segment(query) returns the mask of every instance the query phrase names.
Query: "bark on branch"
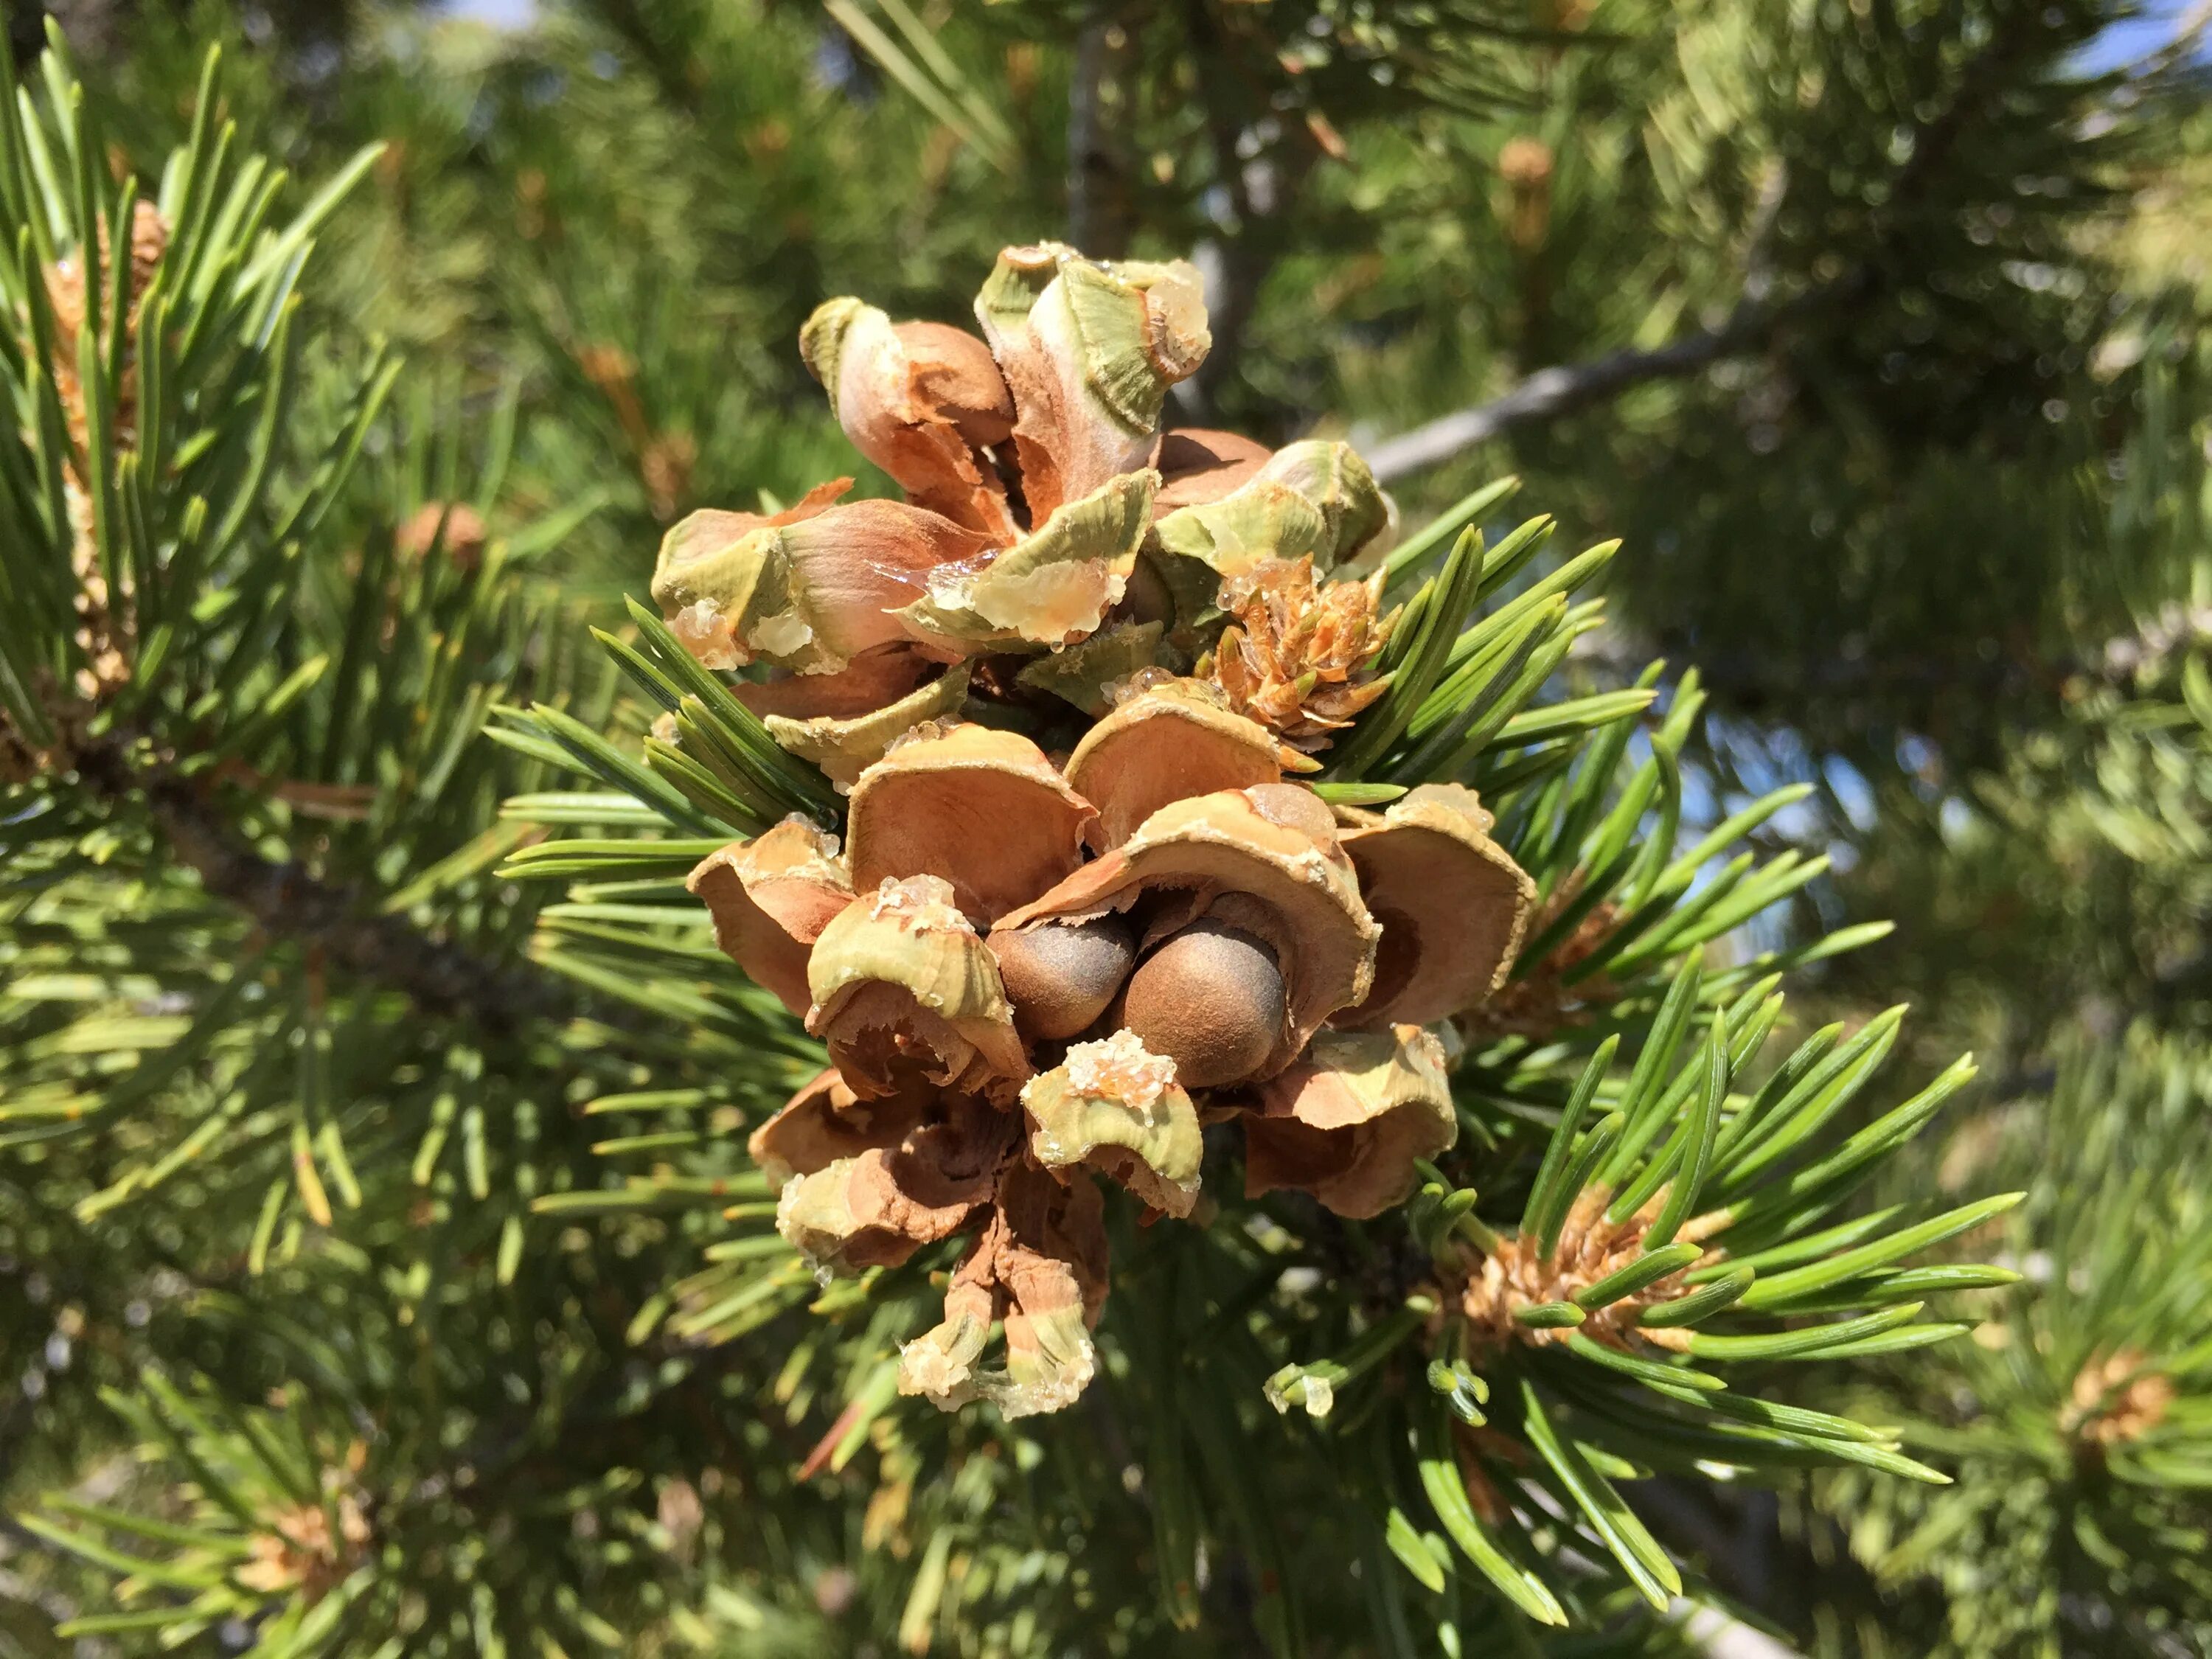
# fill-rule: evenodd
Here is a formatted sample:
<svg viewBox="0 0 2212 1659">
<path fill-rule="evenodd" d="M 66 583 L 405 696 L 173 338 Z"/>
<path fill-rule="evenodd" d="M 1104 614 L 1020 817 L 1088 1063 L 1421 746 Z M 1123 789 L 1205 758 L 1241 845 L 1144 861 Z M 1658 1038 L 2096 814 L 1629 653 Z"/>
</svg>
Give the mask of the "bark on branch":
<svg viewBox="0 0 2212 1659">
<path fill-rule="evenodd" d="M 1443 463 L 1520 423 L 1559 416 L 1610 398 L 1638 383 L 1690 374 L 1724 357 L 1741 355 L 1765 344 L 1785 318 L 1833 296 L 1834 289 L 1824 289 L 1772 311 L 1741 312 L 1720 330 L 1698 331 L 1650 350 L 1621 349 L 1577 365 L 1550 367 L 1533 373 L 1497 398 L 1438 417 L 1369 449 L 1365 456 L 1378 481 L 1388 483 Z"/>
<path fill-rule="evenodd" d="M 199 787 L 164 765 L 134 765 L 121 739 L 107 739 L 79 749 L 74 761 L 79 778 L 103 799 L 119 805 L 142 800 L 172 856 L 198 874 L 206 892 L 240 909 L 264 933 L 319 951 L 330 966 L 404 994 L 428 1015 L 466 1018 L 494 1036 L 511 1035 L 536 1021 L 566 1019 L 580 1012 L 578 998 L 566 984 L 542 969 L 497 961 L 426 932 L 402 917 L 377 914 L 371 896 L 358 887 L 319 878 L 297 860 L 277 862 L 264 856 L 208 801 Z"/>
<path fill-rule="evenodd" d="M 1127 258 L 1135 228 L 1136 216 L 1129 132 L 1133 39 L 1112 4 L 1094 5 L 1076 38 L 1068 126 L 1068 234 L 1073 245 L 1094 258 Z"/>
<path fill-rule="evenodd" d="M 2039 26 L 2033 14 L 2025 14 L 1989 42 L 1964 71 L 1950 102 L 1931 118 L 1917 125 L 1910 153 L 1890 181 L 1887 208 L 1876 224 L 1868 252 L 1845 275 L 1774 307 L 1765 304 L 1765 246 L 1780 204 L 1784 177 L 1772 177 L 1758 205 L 1743 299 L 1722 328 L 1688 334 L 1653 350 L 1621 349 L 1580 364 L 1537 370 L 1497 398 L 1438 417 L 1366 452 L 1377 480 L 1389 483 L 1449 459 L 1517 424 L 1565 415 L 1612 398 L 1637 384 L 1690 374 L 1716 362 L 1763 349 L 1784 326 L 1812 312 L 1862 299 L 1878 285 L 1881 254 L 1909 232 L 1912 214 L 1949 158 L 1964 131 L 2003 89 L 2005 71 L 2034 47 Z M 2177 40 L 2195 38 L 2185 23 Z M 2212 0 L 2199 8 L 2212 16 Z"/>
</svg>

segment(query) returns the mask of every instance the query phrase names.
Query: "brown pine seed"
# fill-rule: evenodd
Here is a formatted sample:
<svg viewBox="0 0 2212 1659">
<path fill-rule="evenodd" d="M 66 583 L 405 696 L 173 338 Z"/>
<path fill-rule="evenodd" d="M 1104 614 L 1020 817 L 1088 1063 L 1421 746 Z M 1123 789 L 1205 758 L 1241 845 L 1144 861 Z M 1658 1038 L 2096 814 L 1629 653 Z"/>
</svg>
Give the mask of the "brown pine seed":
<svg viewBox="0 0 2212 1659">
<path fill-rule="evenodd" d="M 1220 1086 L 1245 1080 L 1266 1061 L 1281 1036 L 1286 1012 L 1285 987 L 1273 952 L 1251 933 L 1204 918 L 1172 936 L 1147 957 L 1131 978 L 1124 998 L 1122 1024 L 1142 1039 L 1148 1050 L 1175 1060 L 1178 1080 L 1186 1089 Z"/>
<path fill-rule="evenodd" d="M 1127 978 L 1134 957 L 1134 944 L 1127 923 L 1116 915 L 1072 925 L 1048 924 L 1021 931 L 993 933 L 988 942 L 996 958 L 1018 1029 L 1030 1040 L 1058 1041 L 1072 1037 L 1091 1026 L 1106 1009 Z"/>
</svg>

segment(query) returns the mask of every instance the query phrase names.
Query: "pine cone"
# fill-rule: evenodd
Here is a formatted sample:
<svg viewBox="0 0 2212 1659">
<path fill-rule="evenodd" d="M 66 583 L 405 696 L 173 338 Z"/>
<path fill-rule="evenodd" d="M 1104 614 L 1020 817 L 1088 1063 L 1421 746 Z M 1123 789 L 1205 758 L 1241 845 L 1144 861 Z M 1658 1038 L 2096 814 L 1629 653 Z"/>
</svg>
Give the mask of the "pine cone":
<svg viewBox="0 0 2212 1659">
<path fill-rule="evenodd" d="M 1200 681 L 1146 677 L 1058 765 L 1020 733 L 948 719 L 918 724 L 857 774 L 844 844 L 799 817 L 708 857 L 689 883 L 713 915 L 717 944 L 823 1041 L 832 1066 L 751 1137 L 751 1155 L 780 1186 L 779 1231 L 825 1273 L 894 1266 L 958 1233 L 975 1237 L 936 1328 L 905 1347 L 901 1387 L 947 1407 L 988 1397 L 1010 1415 L 1060 1408 L 1087 1383 L 1095 1362 L 1088 1334 L 1107 1292 L 1097 1180 L 1121 1186 L 1150 1209 L 1180 1218 L 1197 1212 L 1204 1121 L 1243 1125 L 1249 1193 L 1292 1188 L 1350 1217 L 1370 1217 L 1406 1199 L 1420 1159 L 1448 1148 L 1458 1133 L 1435 1022 L 1489 994 L 1519 940 L 1530 895 L 1528 879 L 1487 837 L 1488 816 L 1468 790 L 1429 786 L 1382 812 L 1336 814 L 1305 787 L 1282 780 L 1283 747 Z M 1005 1364 L 982 1365 L 988 1330 L 1004 1322 Z M 1454 920 L 1446 929 L 1415 919 L 1425 897 Z"/>
<path fill-rule="evenodd" d="M 779 1187 L 778 1230 L 823 1273 L 899 1266 L 927 1245 L 969 1236 L 938 1325 L 902 1346 L 899 1386 L 946 1407 L 988 1398 L 1009 1416 L 1061 1408 L 1087 1385 L 1109 1279 L 1102 1183 L 1174 1218 L 1198 1216 L 1205 1123 L 1243 1127 L 1248 1194 L 1292 1188 L 1355 1218 L 1397 1205 L 1459 1131 L 1437 1025 L 1492 994 L 1522 934 L 1534 886 L 1489 836 L 1490 814 L 1457 786 L 1419 787 L 1382 813 L 1336 809 L 1289 775 L 1381 692 L 1370 672 L 1391 626 L 1375 614 L 1380 580 L 1316 580 L 1377 558 L 1395 532 L 1395 510 L 1348 445 L 1310 439 L 1273 452 L 1227 433 L 1159 431 L 1165 389 L 1195 368 L 1208 338 L 1188 265 L 1099 264 L 1049 246 L 1006 250 L 975 307 L 984 338 L 837 299 L 813 313 L 800 345 L 854 445 L 901 485 L 907 500 L 840 501 L 851 479 L 830 481 L 778 513 L 696 512 L 664 538 L 653 588 L 677 640 L 708 669 L 765 665 L 781 674 L 735 688 L 786 751 L 812 762 L 850 802 L 842 841 L 797 817 L 704 860 L 688 884 L 711 911 L 717 944 L 824 1043 L 831 1066 L 753 1134 L 749 1150 Z M 969 699 L 1010 701 L 1009 684 L 1051 694 L 1088 721 L 1064 757 L 1007 726 L 963 720 Z"/>
<path fill-rule="evenodd" d="M 1197 271 L 1186 263 L 1097 262 L 1050 243 L 1005 249 L 974 307 L 981 336 L 939 322 L 902 322 L 854 297 L 825 301 L 801 330 L 800 351 L 854 446 L 901 486 L 905 499 L 840 501 L 852 479 L 821 484 L 783 512 L 694 512 L 664 538 L 652 589 L 676 635 L 709 667 L 764 665 L 800 682 L 784 715 L 854 720 L 917 689 L 891 659 L 948 664 L 994 655 L 1030 659 L 1039 684 L 1090 712 L 1098 683 L 1154 659 L 1160 641 L 1184 664 L 1218 631 L 1220 588 L 1270 561 L 1306 558 L 1325 570 L 1364 568 L 1395 536 L 1395 507 L 1347 443 L 1306 439 L 1274 452 L 1231 433 L 1160 430 L 1167 390 L 1198 368 L 1210 344 Z M 1365 664 L 1383 638 L 1355 595 L 1330 590 L 1317 669 L 1340 678 Z M 643 430 L 625 362 L 605 348 L 582 359 L 637 439 Z M 1341 723 L 1364 700 L 1326 692 L 1316 700 L 1313 720 Z"/>
</svg>

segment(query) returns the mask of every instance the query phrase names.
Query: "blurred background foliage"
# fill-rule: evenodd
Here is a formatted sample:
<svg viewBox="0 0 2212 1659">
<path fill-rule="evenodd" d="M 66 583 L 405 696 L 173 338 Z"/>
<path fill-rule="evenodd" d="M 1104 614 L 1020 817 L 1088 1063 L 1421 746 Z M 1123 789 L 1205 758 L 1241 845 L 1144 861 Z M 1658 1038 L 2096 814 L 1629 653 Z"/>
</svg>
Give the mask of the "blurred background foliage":
<svg viewBox="0 0 2212 1659">
<path fill-rule="evenodd" d="M 191 126 L 204 48 L 224 48 L 223 115 L 302 180 L 384 146 L 321 239 L 296 331 L 355 364 L 386 340 L 406 367 L 339 513 L 349 562 L 309 574 L 276 649 L 289 665 L 376 640 L 371 707 L 302 695 L 287 796 L 242 784 L 242 821 L 347 891 L 496 956 L 544 925 L 542 896 L 481 878 L 501 851 L 495 806 L 544 769 L 469 737 L 490 702 L 614 696 L 568 647 L 642 585 L 661 531 L 692 507 L 787 501 L 852 462 L 793 342 L 821 296 L 858 291 L 898 314 L 954 319 L 1002 242 L 1062 235 L 1096 254 L 1190 255 L 1207 277 L 1216 345 L 1176 418 L 1359 442 L 1415 522 L 1510 471 L 1576 547 L 1619 536 L 1609 612 L 1560 673 L 1578 691 L 1626 686 L 1656 652 L 1710 694 L 1685 782 L 1703 824 L 1784 783 L 1810 789 L 1755 839 L 1829 860 L 1759 945 L 1883 918 L 1897 931 L 1792 988 L 1828 1018 L 1914 1003 L 1912 1066 L 1980 1050 L 1984 1081 L 1893 1186 L 2032 1195 L 1971 1248 L 2030 1277 L 1988 1299 L 1972 1342 L 1869 1362 L 1813 1390 L 1927 1425 L 1911 1450 L 1958 1476 L 1933 1492 L 1856 1469 L 1776 1498 L 1651 1481 L 1638 1506 L 1767 1638 L 1631 1619 L 1542 1650 L 1656 1655 L 1776 1639 L 1807 1655 L 2200 1654 L 2212 1640 L 2212 1212 L 2206 1210 L 2212 832 L 2212 538 L 2207 538 L 2212 137 L 2197 9 L 2074 0 L 545 0 L 498 21 L 428 6 L 88 0 L 49 7 L 76 46 L 116 176 L 149 178 Z M 480 1652 L 1265 1652 L 1252 1563 L 1212 1564 L 1196 1630 L 1170 1626 L 1148 1584 L 1153 1522 L 1134 1506 L 1043 1502 L 1040 1488 L 1120 1493 L 1121 1449 L 1040 1474 L 1042 1439 L 932 1423 L 925 1455 L 831 1419 L 855 1383 L 798 1323 L 764 1351 L 670 1334 L 671 1298 L 726 1338 L 808 1298 L 811 1284 L 730 1310 L 710 1279 L 668 1291 L 665 1247 L 712 1211 L 528 1207 L 595 1154 L 581 1101 L 651 1087 L 690 1125 L 758 1110 L 765 1028 L 736 1015 L 678 1038 L 626 1017 L 617 987 L 560 1024 L 419 1018 L 389 992 L 323 1001 L 313 944 L 267 937 L 252 909 L 141 870 L 121 829 L 117 861 L 46 868 L 9 848 L 0 953 L 10 1117 L 0 1124 L 0 1502 L 170 1500 L 287 1587 L 353 1571 L 344 1504 L 375 1492 L 374 1547 L 407 1564 L 391 1626 Z M 236 963 L 242 1073 L 264 1029 L 313 1110 L 225 1129 L 252 1152 L 198 1164 L 191 1132 L 238 1077 L 218 1068 L 97 1134 L 47 1137 L 53 1091 L 152 1040 L 42 1012 L 123 989 L 121 1021 L 173 1019 L 166 986 Z M 116 1651 L 129 1629 L 50 1637 L 106 1580 L 21 1519 L 0 1528 L 0 1656 Z M 1308 1650 L 1360 1653 L 1387 1561 L 1332 1561 L 1322 1531 L 1285 1571 L 1340 1579 Z M 361 1180 L 336 1233 L 291 1197 L 298 1145 L 334 1121 Z M 406 729 L 405 709 L 443 661 L 481 690 L 453 744 Z M 677 1127 L 668 1145 L 702 1195 L 758 1203 L 732 1146 Z M 346 415 L 344 362 L 314 368 L 295 471 Z M 438 780 L 402 817 L 363 809 L 381 767 Z M 236 1650 L 264 1613 L 244 1591 L 193 1650 Z M 234 1506 L 306 1516 L 279 1546 L 240 1528 Z M 39 8 L 9 6 L 19 63 L 34 76 Z"/>
</svg>

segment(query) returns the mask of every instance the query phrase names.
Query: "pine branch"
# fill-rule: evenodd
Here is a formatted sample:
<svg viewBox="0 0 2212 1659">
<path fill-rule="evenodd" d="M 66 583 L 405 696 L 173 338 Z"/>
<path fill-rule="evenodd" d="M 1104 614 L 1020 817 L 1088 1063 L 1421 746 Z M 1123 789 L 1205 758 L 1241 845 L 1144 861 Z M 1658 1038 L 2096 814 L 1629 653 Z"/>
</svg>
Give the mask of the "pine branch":
<svg viewBox="0 0 2212 1659">
<path fill-rule="evenodd" d="M 1106 259 L 1126 257 L 1133 228 L 1130 157 L 1128 154 L 1129 69 L 1134 46 L 1130 31 L 1112 6 L 1101 4 L 1091 9 L 1077 35 L 1070 91 L 1067 185 L 1069 234 L 1072 243 Z"/>
<path fill-rule="evenodd" d="M 2013 82 L 2008 72 L 2033 45 L 2036 21 L 2031 13 L 1996 33 L 1964 71 L 1951 101 L 1914 131 L 1912 143 L 1888 185 L 1887 205 L 1866 252 L 1840 276 L 1773 307 L 1762 303 L 1768 283 L 1764 246 L 1782 204 L 1777 179 L 1755 204 L 1752 261 L 1741 296 L 1721 327 L 1690 332 L 1651 350 L 1617 350 L 1579 364 L 1540 368 L 1497 398 L 1443 416 L 1370 448 L 1366 453 L 1376 478 L 1387 483 L 1443 463 L 1519 424 L 1563 416 L 1620 395 L 1637 385 L 1690 374 L 1724 358 L 1752 355 L 1768 347 L 1789 325 L 1825 309 L 1847 310 L 1873 298 L 1881 290 L 1887 258 L 1909 235 L 1912 211 L 1966 131 Z"/>
<path fill-rule="evenodd" d="M 1235 378 L 1260 293 L 1285 248 L 1281 216 L 1296 202 L 1320 152 L 1304 127 L 1291 123 L 1279 143 L 1248 161 L 1237 154 L 1238 138 L 1250 128 L 1224 105 L 1225 86 L 1213 76 L 1202 77 L 1194 99 L 1203 123 L 1215 178 L 1227 196 L 1227 218 L 1215 213 L 1215 231 L 1195 246 L 1192 256 L 1205 277 L 1212 344 L 1196 374 L 1173 391 L 1186 418 L 1197 424 L 1218 423 L 1222 389 Z M 1182 7 L 1182 25 L 1194 55 L 1219 66 L 1223 77 L 1232 77 L 1247 106 L 1267 107 L 1269 91 L 1243 75 L 1212 9 L 1194 0 Z"/>
<path fill-rule="evenodd" d="M 164 763 L 149 768 L 132 764 L 126 739 L 113 736 L 86 744 L 74 756 L 77 775 L 95 794 L 114 805 L 142 799 L 170 853 L 198 874 L 207 891 L 244 911 L 263 933 L 319 951 L 328 963 L 404 994 L 427 1014 L 467 1017 L 493 1036 L 510 1035 L 532 1022 L 566 1019 L 579 1011 L 574 995 L 555 977 L 538 970 L 503 964 L 419 929 L 403 917 L 375 915 L 360 888 L 318 877 L 297 860 L 279 863 L 258 854 L 225 817 L 210 805 L 199 787 Z"/>
<path fill-rule="evenodd" d="M 1864 269 L 1773 308 L 1741 305 L 1721 329 L 1693 331 L 1653 350 L 1622 349 L 1577 365 L 1548 367 L 1533 373 L 1498 398 L 1438 417 L 1369 450 L 1369 464 L 1378 481 L 1389 483 L 1449 460 L 1517 425 L 1565 416 L 1616 397 L 1638 384 L 1691 374 L 1723 358 L 1748 355 L 1765 347 L 1788 325 L 1817 310 L 1860 295 L 1868 284 Z"/>
<path fill-rule="evenodd" d="M 1690 1613 L 1686 1626 L 1690 1635 L 1703 1644 L 1711 1659 L 1799 1659 L 1795 1651 L 1769 1636 L 1710 1607 L 1699 1606 Z"/>
<path fill-rule="evenodd" d="M 685 52 L 635 0 L 596 0 L 582 9 L 632 52 L 652 81 L 658 94 L 675 109 L 696 117 L 700 108 L 700 88 L 695 76 L 689 72 Z"/>
<path fill-rule="evenodd" d="M 2199 0 L 2179 17 L 2168 39 L 2141 60 L 2129 65 L 2126 71 L 2131 80 L 2166 73 L 2185 65 L 2197 50 L 2208 29 L 2212 27 L 2212 0 Z"/>
<path fill-rule="evenodd" d="M 2122 691 L 2194 645 L 2212 641 L 2212 607 L 2173 600 L 2104 640 L 2069 651 L 2044 651 L 2025 644 L 1985 657 L 1978 652 L 1791 654 L 1787 659 L 1747 650 L 1703 649 L 1696 657 L 1699 680 L 1740 711 L 1778 708 L 1802 692 L 1826 699 L 1878 698 L 1908 693 L 1961 695 L 2033 724 L 2045 720 L 2069 684 L 2081 683 Z M 1687 648 L 1687 642 L 1662 629 L 1657 635 L 1608 622 L 1576 641 L 1571 659 L 1607 686 L 1630 685 L 1655 656 Z"/>
</svg>

